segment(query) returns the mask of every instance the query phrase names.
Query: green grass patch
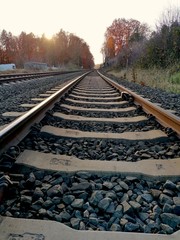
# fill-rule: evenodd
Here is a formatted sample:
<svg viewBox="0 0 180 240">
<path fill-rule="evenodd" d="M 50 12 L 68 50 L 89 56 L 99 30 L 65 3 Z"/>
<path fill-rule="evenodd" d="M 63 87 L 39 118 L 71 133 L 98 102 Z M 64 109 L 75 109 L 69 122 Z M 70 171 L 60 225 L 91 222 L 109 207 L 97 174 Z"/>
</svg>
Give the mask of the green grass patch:
<svg viewBox="0 0 180 240">
<path fill-rule="evenodd" d="M 174 74 L 170 76 L 169 81 L 173 84 L 180 84 L 180 72 L 176 72 L 178 73 L 174 73 Z"/>
<path fill-rule="evenodd" d="M 168 92 L 176 93 L 180 93 L 180 72 L 178 72 L 172 73 L 172 69 L 171 68 L 165 69 L 159 69 L 154 67 L 154 68 L 147 69 L 135 68 L 130 68 L 127 70 L 123 69 L 121 70 L 117 69 L 107 72 L 117 77 L 127 79 L 128 81 L 135 82 L 143 86 L 149 86 L 153 88 L 158 88 L 164 90 Z"/>
</svg>

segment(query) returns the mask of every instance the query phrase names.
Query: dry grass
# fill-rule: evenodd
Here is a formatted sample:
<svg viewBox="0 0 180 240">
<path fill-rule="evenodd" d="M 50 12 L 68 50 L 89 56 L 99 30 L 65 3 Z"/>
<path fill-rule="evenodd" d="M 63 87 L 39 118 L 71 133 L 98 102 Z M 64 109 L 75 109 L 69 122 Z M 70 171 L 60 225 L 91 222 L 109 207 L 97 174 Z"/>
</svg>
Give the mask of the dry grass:
<svg viewBox="0 0 180 240">
<path fill-rule="evenodd" d="M 117 77 L 122 77 L 130 81 L 155 88 L 159 88 L 165 90 L 169 92 L 180 93 L 180 73 L 169 74 L 171 73 L 171 69 L 168 69 L 164 70 L 155 68 L 149 69 L 143 69 L 137 68 L 135 69 L 129 69 L 128 71 L 124 70 L 112 70 L 107 73 L 109 73 Z"/>
</svg>

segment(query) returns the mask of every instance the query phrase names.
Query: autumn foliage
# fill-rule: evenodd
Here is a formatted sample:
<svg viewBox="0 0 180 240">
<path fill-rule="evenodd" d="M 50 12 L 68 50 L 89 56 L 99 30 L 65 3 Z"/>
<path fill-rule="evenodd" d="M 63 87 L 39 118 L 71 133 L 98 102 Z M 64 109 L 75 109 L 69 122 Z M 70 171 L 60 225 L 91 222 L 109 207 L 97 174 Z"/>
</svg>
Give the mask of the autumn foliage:
<svg viewBox="0 0 180 240">
<path fill-rule="evenodd" d="M 117 66 L 122 68 L 135 67 L 137 66 L 147 68 L 155 66 L 158 67 L 165 68 L 169 66 L 179 65 L 180 59 L 180 13 L 179 8 L 172 7 L 164 11 L 159 21 L 156 31 L 151 32 L 147 24 L 142 24 L 138 21 L 133 19 L 115 19 L 111 25 L 107 29 L 105 33 L 105 40 L 102 48 L 102 52 L 104 57 L 105 66 Z"/>
<path fill-rule="evenodd" d="M 90 51 L 89 47 L 85 41 L 77 36 L 71 33 L 64 32 L 62 29 L 50 39 L 47 39 L 45 35 L 43 35 L 40 37 L 36 36 L 32 33 L 26 34 L 28 33 L 23 32 L 18 36 L 14 36 L 11 32 L 7 32 L 5 29 L 0 32 L 0 64 L 5 63 L 15 63 L 17 67 L 23 67 L 25 62 L 30 61 L 45 62 L 50 66 L 54 66 L 58 67 L 70 63 L 79 67 L 87 68 L 91 68 L 94 66 L 94 62 L 93 57 Z"/>
<path fill-rule="evenodd" d="M 131 42 L 137 40 L 142 39 L 147 35 L 148 29 L 148 28 L 146 24 L 141 24 L 139 21 L 132 19 L 127 20 L 123 18 L 121 19 L 115 19 L 112 24 L 112 25 L 107 28 L 105 35 L 105 40 L 104 45 L 102 50 L 107 58 L 111 58 L 115 56 L 124 48 L 128 48 Z"/>
</svg>

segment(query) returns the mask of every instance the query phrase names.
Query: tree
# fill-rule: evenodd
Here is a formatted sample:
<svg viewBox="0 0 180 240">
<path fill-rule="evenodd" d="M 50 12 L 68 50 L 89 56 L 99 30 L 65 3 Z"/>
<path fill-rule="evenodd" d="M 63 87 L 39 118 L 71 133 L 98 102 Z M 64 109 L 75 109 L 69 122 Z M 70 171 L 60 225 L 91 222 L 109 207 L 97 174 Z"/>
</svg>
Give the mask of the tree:
<svg viewBox="0 0 180 240">
<path fill-rule="evenodd" d="M 110 27 L 107 28 L 105 35 L 105 42 L 104 46 L 108 49 L 105 50 L 105 52 L 112 52 L 113 47 L 114 48 L 115 56 L 118 54 L 123 47 L 128 47 L 130 42 L 140 39 L 142 39 L 147 36 L 146 35 L 148 31 L 148 26 L 145 24 L 141 24 L 139 21 L 132 19 L 127 20 L 123 18 L 121 19 L 115 19 Z"/>
<path fill-rule="evenodd" d="M 15 57 L 17 49 L 16 40 L 15 36 L 14 38 L 11 32 L 8 33 L 6 30 L 3 30 L 0 35 L 1 51 L 1 58 L 3 63 L 10 63 L 15 61 Z"/>
<path fill-rule="evenodd" d="M 69 58 L 70 62 L 71 62 L 76 65 L 80 67 L 82 65 L 81 62 L 81 56 L 80 56 L 82 45 L 82 39 L 81 39 L 75 35 L 74 34 L 70 34 L 69 37 L 69 42 L 68 46 Z"/>
<path fill-rule="evenodd" d="M 79 67 L 89 68 L 94 66 L 93 57 L 89 49 L 89 47 L 84 40 L 78 37 L 73 34 L 69 34 L 61 29 L 58 33 L 53 36 L 50 40 L 45 37 L 45 35 L 38 37 L 32 33 L 26 34 L 28 33 L 23 32 L 17 37 L 12 35 L 10 32 L 8 34 L 4 29 L 0 34 L 0 63 L 8 63 L 13 62 L 19 67 L 23 67 L 24 63 L 28 61 L 36 61 L 45 62 L 52 66 L 58 66 L 66 64 L 71 63 Z"/>
<path fill-rule="evenodd" d="M 127 20 L 123 18 L 121 19 L 115 19 L 112 24 L 112 25 L 108 27 L 105 33 L 105 41 L 103 45 L 102 51 L 106 62 L 114 62 L 117 64 L 128 67 L 131 54 L 132 50 L 131 47 L 134 42 L 137 42 L 142 41 L 147 37 L 149 33 L 149 29 L 147 25 L 148 24 L 142 24 L 138 21 L 133 19 L 129 19 Z M 115 61 L 109 60 L 114 58 L 115 56 Z"/>
<path fill-rule="evenodd" d="M 68 47 L 68 37 L 66 33 L 62 29 L 53 37 L 55 45 L 54 44 L 55 48 L 55 55 L 56 63 L 59 67 L 62 64 L 66 64 L 68 61 L 68 51 L 67 53 Z"/>
<path fill-rule="evenodd" d="M 107 59 L 111 59 L 111 58 L 115 57 L 115 42 L 113 37 L 111 35 L 107 40 L 104 46 L 104 52 Z"/>
<path fill-rule="evenodd" d="M 164 10 L 161 14 L 161 15 L 158 20 L 156 25 L 157 31 L 161 31 L 161 30 L 163 26 L 164 25 L 168 27 L 171 27 L 173 23 L 180 23 L 180 10 L 178 6 L 170 6 Z"/>
<path fill-rule="evenodd" d="M 90 52 L 89 47 L 83 40 L 82 45 L 81 56 L 81 60 L 83 68 L 88 69 L 94 67 L 94 62 L 92 54 Z"/>
<path fill-rule="evenodd" d="M 151 66 L 155 65 L 156 66 L 165 68 L 168 66 L 180 61 L 180 11 L 175 6 L 174 8 L 170 7 L 170 8 L 165 10 L 162 14 L 159 20 L 157 25 L 157 29 L 151 36 L 149 40 L 146 45 L 146 51 L 143 53 L 146 54 L 146 58 L 144 57 L 143 56 L 144 61 L 141 62 L 143 62 L 143 66 Z"/>
</svg>

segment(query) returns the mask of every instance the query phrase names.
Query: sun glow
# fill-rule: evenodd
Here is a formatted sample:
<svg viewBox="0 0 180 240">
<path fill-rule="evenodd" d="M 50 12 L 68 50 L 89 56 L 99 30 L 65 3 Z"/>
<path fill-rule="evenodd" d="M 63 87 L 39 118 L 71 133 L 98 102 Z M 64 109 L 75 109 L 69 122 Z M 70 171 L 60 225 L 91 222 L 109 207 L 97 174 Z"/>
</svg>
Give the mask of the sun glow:
<svg viewBox="0 0 180 240">
<path fill-rule="evenodd" d="M 15 35 L 19 34 L 23 31 L 27 33 L 31 32 L 39 36 L 45 35 L 47 39 L 51 39 L 53 35 L 57 33 L 62 29 L 67 32 L 72 33 L 85 40 L 90 47 L 90 49 L 95 59 L 95 63 L 102 63 L 102 59 L 101 48 L 104 41 L 104 35 L 106 28 L 110 26 L 115 18 L 135 19 L 143 23 L 147 23 L 153 28 L 160 15 L 170 4 L 179 6 L 179 0 L 159 0 L 154 3 L 154 1 L 135 0 L 137 1 L 129 0 L 114 0 L 110 2 L 102 0 L 90 0 L 92 1 L 84 0 L 50 0 L 31 0 L 27 0 L 25 5 L 24 0 L 11 0 L 1 1 L 1 9 L 8 9 L 8 18 L 7 15 L 7 11 L 1 11 L 0 18 L 1 30 L 5 29 Z"/>
</svg>

